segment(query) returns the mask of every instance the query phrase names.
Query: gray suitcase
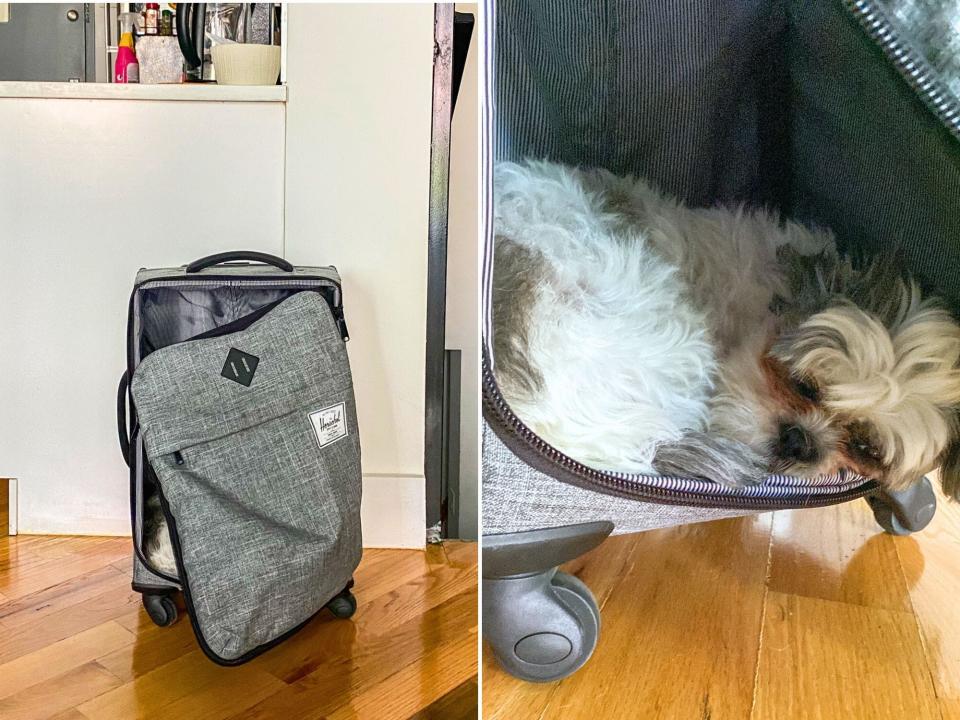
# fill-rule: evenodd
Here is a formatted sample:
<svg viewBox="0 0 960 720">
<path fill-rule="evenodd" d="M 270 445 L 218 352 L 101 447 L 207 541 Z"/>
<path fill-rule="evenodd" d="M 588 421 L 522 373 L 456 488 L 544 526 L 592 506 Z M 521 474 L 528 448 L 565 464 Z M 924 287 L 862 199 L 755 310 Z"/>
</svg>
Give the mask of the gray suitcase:
<svg viewBox="0 0 960 720">
<path fill-rule="evenodd" d="M 830 226 L 850 250 L 899 250 L 911 269 L 960 307 L 960 66 L 943 47 L 960 45 L 960 35 L 939 14 L 938 4 L 890 0 L 800 0 L 660 2 L 656 0 L 486 0 L 484 127 L 485 206 L 483 388 L 483 629 L 497 658 L 508 671 L 527 680 L 548 681 L 568 675 L 587 661 L 597 641 L 600 615 L 588 588 L 555 568 L 602 542 L 606 536 L 782 508 L 802 508 L 867 498 L 882 528 L 900 535 L 922 529 L 933 516 L 936 500 L 926 479 L 901 496 L 883 493 L 875 483 L 850 475 L 812 481 L 778 475 L 749 488 L 727 488 L 702 480 L 601 472 L 578 463 L 541 440 L 513 414 L 497 387 L 491 323 L 493 161 L 530 157 L 641 175 L 693 206 L 735 201 L 776 207 L 789 217 Z"/>
<path fill-rule="evenodd" d="M 357 606 L 349 588 L 361 556 L 360 511 L 360 449 L 339 277 L 334 267 L 294 267 L 282 259 L 260 253 L 238 252 L 211 256 L 184 267 L 139 271 L 131 298 L 128 327 L 128 365 L 118 391 L 118 420 L 121 448 L 130 468 L 134 553 L 133 588 L 143 594 L 144 606 L 157 625 L 170 625 L 178 614 L 172 595 L 181 589 L 198 642 L 213 662 L 238 665 L 286 639 L 327 606 L 339 617 L 350 617 Z M 147 498 L 158 493 L 176 557 L 176 577 L 153 567 L 144 552 L 144 522 Z"/>
</svg>

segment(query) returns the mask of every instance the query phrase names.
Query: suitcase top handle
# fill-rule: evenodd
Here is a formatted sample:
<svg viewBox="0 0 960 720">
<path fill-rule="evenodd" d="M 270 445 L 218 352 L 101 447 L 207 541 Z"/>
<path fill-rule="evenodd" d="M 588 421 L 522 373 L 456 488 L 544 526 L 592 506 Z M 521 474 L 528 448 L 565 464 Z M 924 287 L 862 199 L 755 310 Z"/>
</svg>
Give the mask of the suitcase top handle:
<svg viewBox="0 0 960 720">
<path fill-rule="evenodd" d="M 210 255 L 191 262 L 186 268 L 186 273 L 195 273 L 212 266 L 235 261 L 251 261 L 271 265 L 286 272 L 293 272 L 294 268 L 292 264 L 281 258 L 270 254 L 254 251 L 229 251 Z"/>
</svg>

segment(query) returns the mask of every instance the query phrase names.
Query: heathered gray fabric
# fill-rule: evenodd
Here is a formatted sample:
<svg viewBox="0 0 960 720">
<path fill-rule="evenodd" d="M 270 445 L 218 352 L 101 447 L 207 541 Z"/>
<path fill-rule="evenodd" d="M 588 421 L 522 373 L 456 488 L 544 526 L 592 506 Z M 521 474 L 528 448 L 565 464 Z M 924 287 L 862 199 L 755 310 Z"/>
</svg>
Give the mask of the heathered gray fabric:
<svg viewBox="0 0 960 720">
<path fill-rule="evenodd" d="M 152 353 L 137 367 L 131 386 L 149 461 L 155 470 L 175 524 L 182 555 L 182 579 L 189 590 L 195 626 L 210 650 L 224 660 L 235 660 L 305 621 L 346 585 L 360 560 L 360 453 L 353 388 L 344 344 L 326 302 L 316 292 L 302 292 L 288 299 L 245 330 L 233 334 L 172 345 Z M 321 448 L 309 414 L 344 403 L 347 435 Z M 249 388 L 220 375 L 231 347 L 260 358 Z M 182 466 L 175 463 L 175 450 L 183 457 Z"/>
<path fill-rule="evenodd" d="M 614 535 L 750 514 L 752 511 L 742 511 L 654 504 L 621 498 L 597 492 L 592 492 L 558 480 L 533 469 L 514 455 L 484 422 L 482 456 L 483 535 L 522 531 L 594 521 L 612 521 L 615 525 Z"/>
<path fill-rule="evenodd" d="M 132 580 L 134 584 L 138 586 L 154 588 L 158 590 L 168 589 L 175 590 L 180 587 L 156 575 L 146 568 L 134 551 L 133 558 L 133 567 Z"/>
</svg>

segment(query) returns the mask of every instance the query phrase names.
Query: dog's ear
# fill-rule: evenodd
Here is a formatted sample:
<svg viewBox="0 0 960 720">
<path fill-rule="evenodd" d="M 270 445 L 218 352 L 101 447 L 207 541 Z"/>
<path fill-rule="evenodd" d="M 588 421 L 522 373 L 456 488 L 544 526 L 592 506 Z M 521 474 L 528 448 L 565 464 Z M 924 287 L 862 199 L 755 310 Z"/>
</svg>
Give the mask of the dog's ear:
<svg viewBox="0 0 960 720">
<path fill-rule="evenodd" d="M 946 449 L 941 457 L 940 475 L 943 491 L 948 498 L 955 500 L 960 500 L 960 436 L 954 438 L 950 445 Z"/>
</svg>

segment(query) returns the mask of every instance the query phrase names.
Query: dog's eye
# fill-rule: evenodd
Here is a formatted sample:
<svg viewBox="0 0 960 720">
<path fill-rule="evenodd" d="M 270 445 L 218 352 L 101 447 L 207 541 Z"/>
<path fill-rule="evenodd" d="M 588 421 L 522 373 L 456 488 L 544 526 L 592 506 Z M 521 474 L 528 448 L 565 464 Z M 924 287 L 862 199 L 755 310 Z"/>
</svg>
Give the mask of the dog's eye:
<svg viewBox="0 0 960 720">
<path fill-rule="evenodd" d="M 793 388 L 796 393 L 802 397 L 812 402 L 819 402 L 820 398 L 820 391 L 815 382 L 808 378 L 804 377 L 791 377 Z"/>
<path fill-rule="evenodd" d="M 880 451 L 874 446 L 868 443 L 856 441 L 851 443 L 850 448 L 854 454 L 862 458 L 869 459 L 875 461 L 880 461 L 882 458 Z"/>
<path fill-rule="evenodd" d="M 847 438 L 846 444 L 850 455 L 863 461 L 882 466 L 884 458 L 881 449 L 881 444 L 878 440 L 875 432 L 869 424 L 863 421 L 855 421 L 846 426 Z"/>
</svg>

